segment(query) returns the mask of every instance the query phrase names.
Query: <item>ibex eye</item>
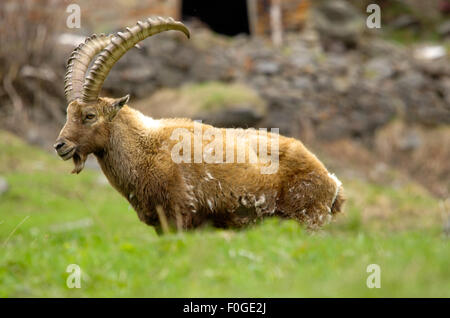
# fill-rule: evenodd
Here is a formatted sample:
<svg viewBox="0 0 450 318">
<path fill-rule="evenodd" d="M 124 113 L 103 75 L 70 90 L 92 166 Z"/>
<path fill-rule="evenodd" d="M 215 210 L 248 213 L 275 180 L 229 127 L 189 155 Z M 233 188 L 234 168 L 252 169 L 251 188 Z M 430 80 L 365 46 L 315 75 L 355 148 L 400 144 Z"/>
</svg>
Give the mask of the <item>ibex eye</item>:
<svg viewBox="0 0 450 318">
<path fill-rule="evenodd" d="M 87 120 L 91 120 L 95 118 L 95 114 L 87 114 L 86 117 Z"/>
</svg>

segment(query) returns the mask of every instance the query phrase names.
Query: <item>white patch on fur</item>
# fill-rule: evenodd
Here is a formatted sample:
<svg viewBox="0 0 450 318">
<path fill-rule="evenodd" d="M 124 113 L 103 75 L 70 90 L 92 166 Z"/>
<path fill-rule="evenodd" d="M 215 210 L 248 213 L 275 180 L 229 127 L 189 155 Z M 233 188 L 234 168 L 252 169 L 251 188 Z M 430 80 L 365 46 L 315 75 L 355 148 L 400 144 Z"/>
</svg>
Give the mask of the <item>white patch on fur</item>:
<svg viewBox="0 0 450 318">
<path fill-rule="evenodd" d="M 211 211 L 213 210 L 213 206 L 211 200 L 207 199 L 207 202 L 209 207 Z"/>
<path fill-rule="evenodd" d="M 191 195 L 188 193 L 186 195 L 189 200 L 189 201 L 194 202 L 195 200 L 195 198 Z"/>
<path fill-rule="evenodd" d="M 150 117 L 146 116 L 141 113 L 138 113 L 138 118 L 144 127 L 148 129 L 156 129 L 161 127 L 162 125 L 160 120 L 156 120 Z"/>
<path fill-rule="evenodd" d="M 333 179 L 333 180 L 336 184 L 338 188 L 339 187 L 342 185 L 342 182 L 338 179 L 334 173 L 332 174 L 328 173 L 328 176 Z"/>
<path fill-rule="evenodd" d="M 263 193 L 259 198 L 259 199 L 255 201 L 255 207 L 259 207 L 262 206 L 265 202 L 266 201 L 265 196 Z"/>
<path fill-rule="evenodd" d="M 182 178 L 185 185 L 189 192 L 193 192 L 192 191 L 194 188 L 187 180 L 185 176 L 183 174 Z"/>
<path fill-rule="evenodd" d="M 197 213 L 196 208 L 195 202 L 196 204 L 197 200 L 195 196 L 193 191 L 194 187 L 188 182 L 185 176 L 182 176 L 182 178 L 187 190 L 186 192 L 186 196 L 189 202 L 188 206 L 192 207 L 191 208 L 191 212 L 193 213 Z"/>
<path fill-rule="evenodd" d="M 333 172 L 333 174 L 328 173 L 328 176 L 335 182 L 336 186 L 336 188 L 334 196 L 332 200 L 331 207 L 333 206 L 338 195 L 340 187 L 341 187 L 342 183 L 336 176 Z M 330 207 L 330 211 L 331 213 L 331 209 Z"/>
<path fill-rule="evenodd" d="M 212 179 L 210 180 L 214 179 L 210 173 L 208 172 L 206 172 L 207 175 L 209 179 Z"/>
</svg>

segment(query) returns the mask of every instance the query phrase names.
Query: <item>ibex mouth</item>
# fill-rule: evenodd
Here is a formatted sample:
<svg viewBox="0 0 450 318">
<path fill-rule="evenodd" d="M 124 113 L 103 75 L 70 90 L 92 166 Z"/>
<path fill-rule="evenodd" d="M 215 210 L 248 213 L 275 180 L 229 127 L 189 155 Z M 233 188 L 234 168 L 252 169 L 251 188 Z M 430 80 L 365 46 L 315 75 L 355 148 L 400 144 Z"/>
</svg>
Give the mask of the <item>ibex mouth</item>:
<svg viewBox="0 0 450 318">
<path fill-rule="evenodd" d="M 59 153 L 59 156 L 65 161 L 71 159 L 74 155 L 76 151 L 76 147 L 74 147 L 72 148 L 67 151 L 63 153 Z"/>
</svg>

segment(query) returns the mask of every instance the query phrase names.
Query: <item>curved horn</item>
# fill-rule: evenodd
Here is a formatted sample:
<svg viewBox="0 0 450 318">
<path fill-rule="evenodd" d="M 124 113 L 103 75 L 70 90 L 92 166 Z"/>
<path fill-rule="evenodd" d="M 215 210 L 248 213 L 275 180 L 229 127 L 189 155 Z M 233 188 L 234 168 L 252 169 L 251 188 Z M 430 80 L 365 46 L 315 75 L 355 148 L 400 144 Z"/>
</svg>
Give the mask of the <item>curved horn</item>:
<svg viewBox="0 0 450 318">
<path fill-rule="evenodd" d="M 85 74 L 93 58 L 110 43 L 113 35 L 109 35 L 101 34 L 98 36 L 95 34 L 85 39 L 85 43 L 81 43 L 78 47 L 74 49 L 67 62 L 67 69 L 64 81 L 65 95 L 68 103 L 78 98 L 81 98 Z"/>
<path fill-rule="evenodd" d="M 103 49 L 96 59 L 85 80 L 83 87 L 83 102 L 87 103 L 96 102 L 105 79 L 113 66 L 127 51 L 141 41 L 148 37 L 161 32 L 169 30 L 177 30 L 183 32 L 189 39 L 190 35 L 189 30 L 180 22 L 175 21 L 171 18 L 166 19 L 159 17 L 154 19 L 149 18 L 144 22 L 139 21 L 135 26 L 126 29 L 124 33 L 119 32 L 112 38 L 110 43 Z"/>
</svg>

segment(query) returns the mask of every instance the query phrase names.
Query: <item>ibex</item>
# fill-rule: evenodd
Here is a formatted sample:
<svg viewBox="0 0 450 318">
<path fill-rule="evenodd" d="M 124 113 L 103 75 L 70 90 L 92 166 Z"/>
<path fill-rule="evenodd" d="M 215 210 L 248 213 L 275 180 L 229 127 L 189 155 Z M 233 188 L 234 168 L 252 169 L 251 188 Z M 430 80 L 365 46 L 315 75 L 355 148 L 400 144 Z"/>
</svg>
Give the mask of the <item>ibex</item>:
<svg viewBox="0 0 450 318">
<path fill-rule="evenodd" d="M 189 30 L 180 22 L 159 17 L 147 20 L 116 34 L 108 35 L 90 36 L 74 50 L 68 61 L 65 79 L 65 94 L 68 102 L 67 119 L 54 146 L 57 153 L 64 160 L 74 159 L 74 174 L 83 170 L 88 154 L 94 154 L 103 172 L 112 186 L 126 198 L 136 211 L 141 221 L 160 229 L 163 217 L 167 223 L 182 229 L 192 229 L 207 223 L 218 227 L 242 227 L 268 216 L 277 216 L 294 219 L 310 227 L 320 226 L 341 210 L 344 201 L 342 184 L 334 175 L 329 173 L 322 163 L 298 140 L 263 131 L 216 128 L 187 119 L 152 119 L 126 105 L 130 95 L 116 99 L 98 96 L 104 81 L 114 64 L 130 49 L 149 36 L 168 30 L 178 30 L 190 37 Z M 198 138 L 198 133 L 220 140 L 218 136 L 227 137 L 213 144 L 212 138 Z M 271 171 L 261 171 L 274 163 L 278 165 Z M 180 148 L 181 136 L 188 147 Z M 270 164 L 264 154 L 270 156 L 273 160 Z M 207 153 L 214 158 L 206 161 Z M 96 57 L 86 76 L 90 63 Z"/>
</svg>

